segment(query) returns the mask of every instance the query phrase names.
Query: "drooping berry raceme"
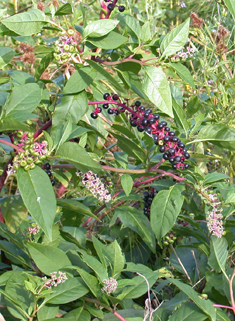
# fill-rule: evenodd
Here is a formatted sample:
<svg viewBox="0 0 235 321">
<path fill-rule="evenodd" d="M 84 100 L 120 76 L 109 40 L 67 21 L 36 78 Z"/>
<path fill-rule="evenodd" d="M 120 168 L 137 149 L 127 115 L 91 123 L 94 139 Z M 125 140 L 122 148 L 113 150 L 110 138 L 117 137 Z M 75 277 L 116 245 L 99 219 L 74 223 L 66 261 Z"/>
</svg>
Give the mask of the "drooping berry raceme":
<svg viewBox="0 0 235 321">
<path fill-rule="evenodd" d="M 83 174 L 80 172 L 75 173 L 82 178 L 82 183 L 92 194 L 92 195 L 100 201 L 103 201 L 108 202 L 111 200 L 111 196 L 109 191 L 105 187 L 104 183 L 102 182 L 98 176 L 91 171 L 88 172 L 84 174 Z"/>
<path fill-rule="evenodd" d="M 129 116 L 129 120 L 132 127 L 136 127 L 139 132 L 144 132 L 153 138 L 154 144 L 159 146 L 159 151 L 163 154 L 163 158 L 171 163 L 173 169 L 189 169 L 189 164 L 184 162 L 191 157 L 184 144 L 167 125 L 167 121 L 160 121 L 160 118 L 158 114 L 153 113 L 151 109 L 143 107 L 138 99 L 133 105 L 129 106 L 127 102 L 123 103 L 121 101 L 117 94 L 112 94 L 106 93 L 102 96 L 107 102 L 102 105 L 101 109 L 96 102 L 96 109 L 91 113 L 91 117 L 95 119 L 101 111 L 103 107 L 103 109 L 107 109 L 108 114 L 112 115 L 117 116 L 121 113 L 124 112 Z M 110 105 L 115 105 L 115 107 L 110 107 Z"/>
<path fill-rule="evenodd" d="M 114 292 L 117 288 L 118 284 L 117 280 L 111 277 L 112 278 L 106 279 L 105 278 L 102 282 L 105 284 L 106 284 L 101 290 L 102 292 L 106 292 L 109 295 Z"/>
<path fill-rule="evenodd" d="M 116 1 L 106 0 L 103 1 L 106 3 L 108 2 L 107 8 L 109 11 L 113 11 L 115 7 L 118 7 L 119 12 L 124 12 L 125 10 L 125 6 L 121 5 L 117 6 L 116 3 Z"/>
<path fill-rule="evenodd" d="M 33 135 L 33 133 L 19 131 L 14 135 L 16 136 L 14 141 L 14 144 L 19 147 L 25 150 L 23 151 L 25 152 L 18 152 L 13 159 L 13 164 L 8 166 L 9 173 L 15 173 L 18 168 L 22 167 L 27 171 L 34 168 L 36 164 L 41 164 L 43 160 L 47 158 L 49 155 L 48 144 L 46 141 L 40 142 L 34 142 Z M 16 139 L 19 138 L 18 142 Z"/>
<path fill-rule="evenodd" d="M 68 30 L 68 35 L 64 35 L 60 36 L 58 40 L 55 43 L 55 51 L 54 56 L 56 61 L 60 64 L 62 64 L 70 60 L 72 56 L 74 56 L 78 53 L 77 46 L 77 42 L 73 37 L 74 31 L 71 29 Z"/>
<path fill-rule="evenodd" d="M 147 215 L 147 218 L 150 218 L 150 209 L 153 199 L 157 192 L 153 189 L 155 188 L 150 188 L 150 190 L 149 191 L 145 191 L 143 195 L 144 197 L 143 199 L 145 203 L 144 206 L 143 211 L 146 217 Z"/>
<path fill-rule="evenodd" d="M 221 204 L 217 198 L 217 195 L 215 194 L 209 194 L 210 204 L 212 208 L 212 210 L 207 212 L 207 216 L 206 217 L 208 230 L 215 236 L 219 238 L 221 238 L 222 237 L 224 233 L 223 220 L 223 215 L 221 214 L 223 210 L 221 207 Z"/>
<path fill-rule="evenodd" d="M 67 274 L 60 271 L 56 272 L 53 272 L 49 274 L 52 276 L 48 280 L 46 276 L 41 279 L 44 281 L 45 281 L 44 286 L 45 287 L 50 288 L 54 286 L 55 287 L 62 283 L 63 283 L 68 279 L 66 275 Z"/>
</svg>

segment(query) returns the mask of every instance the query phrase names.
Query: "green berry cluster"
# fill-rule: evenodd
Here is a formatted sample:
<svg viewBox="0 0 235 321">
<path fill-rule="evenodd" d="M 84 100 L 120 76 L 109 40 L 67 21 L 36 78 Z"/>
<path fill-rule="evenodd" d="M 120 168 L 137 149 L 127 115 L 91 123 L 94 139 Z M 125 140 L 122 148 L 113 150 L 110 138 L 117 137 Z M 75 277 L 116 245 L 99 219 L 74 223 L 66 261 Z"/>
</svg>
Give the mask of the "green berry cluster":
<svg viewBox="0 0 235 321">
<path fill-rule="evenodd" d="M 170 244 L 173 244 L 177 238 L 173 232 L 168 233 L 166 236 L 165 236 L 163 240 L 163 244 L 167 246 Z"/>
<path fill-rule="evenodd" d="M 60 36 L 58 40 L 55 43 L 54 57 L 58 64 L 63 64 L 71 59 L 72 56 L 78 53 L 77 48 L 77 42 L 75 41 L 73 37 L 74 32 L 72 29 L 68 29 L 68 34 Z"/>
</svg>

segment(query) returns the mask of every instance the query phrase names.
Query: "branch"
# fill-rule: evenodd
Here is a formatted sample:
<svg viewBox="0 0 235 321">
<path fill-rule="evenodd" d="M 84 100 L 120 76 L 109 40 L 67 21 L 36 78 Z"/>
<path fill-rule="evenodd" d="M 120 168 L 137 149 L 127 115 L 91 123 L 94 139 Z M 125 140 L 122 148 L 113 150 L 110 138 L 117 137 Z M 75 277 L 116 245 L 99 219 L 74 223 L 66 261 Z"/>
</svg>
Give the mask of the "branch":
<svg viewBox="0 0 235 321">
<path fill-rule="evenodd" d="M 38 130 L 36 131 L 34 135 L 34 139 L 38 137 L 41 133 L 52 125 L 52 120 L 49 121 L 45 124 Z"/>
<path fill-rule="evenodd" d="M 0 143 L 7 145 L 11 147 L 20 153 L 21 152 L 23 152 L 24 154 L 25 150 L 12 143 L 9 142 L 3 139 L 0 139 Z"/>
</svg>

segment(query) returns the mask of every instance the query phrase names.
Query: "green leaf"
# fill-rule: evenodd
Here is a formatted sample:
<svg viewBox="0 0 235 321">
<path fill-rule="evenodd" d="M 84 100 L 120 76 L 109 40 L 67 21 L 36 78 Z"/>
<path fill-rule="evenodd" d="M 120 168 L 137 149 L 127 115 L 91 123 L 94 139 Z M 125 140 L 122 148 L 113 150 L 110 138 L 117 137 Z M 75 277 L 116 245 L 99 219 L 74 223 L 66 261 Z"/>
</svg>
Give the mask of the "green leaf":
<svg viewBox="0 0 235 321">
<path fill-rule="evenodd" d="M 130 156 L 140 160 L 143 164 L 145 162 L 147 157 L 145 153 L 141 147 L 140 147 L 135 143 L 131 140 L 118 134 L 116 134 L 112 133 L 113 136 L 118 140 L 117 143 L 120 148 Z"/>
<path fill-rule="evenodd" d="M 44 57 L 42 59 L 38 65 L 35 72 L 35 81 L 37 82 L 40 78 L 42 74 L 53 60 L 53 53 L 51 52 L 49 53 Z"/>
<path fill-rule="evenodd" d="M 227 316 L 226 312 L 225 312 L 221 309 L 217 308 L 216 315 L 216 320 L 219 321 L 231 321 L 231 319 Z"/>
<path fill-rule="evenodd" d="M 1 242 L 0 240 L 0 250 L 4 251 L 7 256 L 9 255 L 12 262 L 14 262 L 19 265 L 23 265 L 23 267 L 28 266 L 26 267 L 31 268 L 30 260 L 29 259 L 28 255 L 24 252 L 19 247 L 12 243 L 7 241 L 2 240 Z M 16 263 L 15 261 L 13 258 L 17 259 L 16 260 Z"/>
<path fill-rule="evenodd" d="M 54 191 L 49 178 L 45 171 L 37 166 L 32 170 L 26 171 L 22 168 L 18 168 L 17 175 L 18 187 L 23 200 L 25 205 L 32 216 L 37 223 L 47 236 L 50 240 L 52 237 L 52 225 L 53 225 L 56 213 L 56 200 Z"/>
<path fill-rule="evenodd" d="M 110 244 L 109 247 L 113 252 L 112 263 L 113 268 L 112 269 L 112 277 L 117 278 L 118 276 L 122 271 L 125 265 L 125 256 L 122 252 L 121 248 L 116 239 L 115 241 Z"/>
<path fill-rule="evenodd" d="M 56 106 L 55 111 L 53 114 L 52 121 L 53 125 L 52 130 L 58 126 L 58 125 L 62 124 L 66 121 L 71 117 L 72 123 L 75 124 L 81 119 L 87 111 L 88 109 L 87 96 L 85 91 L 83 91 L 75 95 L 73 95 L 63 96 L 61 102 Z"/>
<path fill-rule="evenodd" d="M 84 228 L 81 228 L 73 226 L 64 226 L 62 231 L 60 231 L 61 234 L 63 238 L 69 242 L 73 243 L 77 245 L 81 248 L 85 248 L 86 241 L 85 230 Z"/>
<path fill-rule="evenodd" d="M 138 234 L 152 251 L 155 252 L 156 243 L 153 232 L 150 226 L 149 220 L 147 218 L 141 211 L 131 207 L 127 206 L 123 206 L 123 207 L 115 209 L 115 213 L 126 227 L 130 228 Z"/>
<path fill-rule="evenodd" d="M 127 27 L 134 33 L 138 40 L 139 39 L 141 38 L 141 29 L 140 25 L 138 21 L 135 17 L 125 14 L 118 14 L 117 16 L 120 21 L 123 25 Z"/>
<path fill-rule="evenodd" d="M 62 250 L 50 245 L 40 244 L 29 242 L 28 241 L 27 246 L 27 247 L 32 258 L 39 269 L 44 273 L 48 275 L 52 272 L 58 271 L 66 267 L 71 265 L 71 263 L 67 256 Z"/>
<path fill-rule="evenodd" d="M 129 196 L 130 193 L 132 189 L 133 185 L 133 180 L 131 176 L 132 175 L 126 174 L 125 174 L 121 176 L 121 184 L 124 191 L 127 196 Z"/>
<path fill-rule="evenodd" d="M 104 279 L 108 279 L 108 274 L 106 269 L 96 258 L 91 255 L 87 254 L 85 251 L 81 251 L 83 260 L 87 265 L 88 266 L 95 272 L 101 284 Z"/>
<path fill-rule="evenodd" d="M 59 306 L 54 306 L 45 304 L 43 307 L 41 307 L 37 313 L 37 315 L 38 321 L 44 321 L 51 318 L 54 318 L 57 314 L 59 310 Z"/>
<path fill-rule="evenodd" d="M 15 53 L 10 47 L 0 47 L 0 69 L 1 69 L 7 65 L 12 59 L 14 57 Z"/>
<path fill-rule="evenodd" d="M 95 80 L 97 73 L 97 71 L 89 66 L 85 66 L 80 68 L 72 74 L 72 75 L 67 82 L 64 88 L 63 93 L 66 94 L 72 94 L 80 92 L 86 88 Z"/>
<path fill-rule="evenodd" d="M 76 200 L 70 199 L 57 199 L 57 205 L 70 210 L 78 213 L 78 215 L 87 215 L 87 216 L 95 218 L 97 220 L 99 220 L 91 211 L 89 207 L 88 207 Z"/>
<path fill-rule="evenodd" d="M 115 28 L 119 22 L 118 20 L 106 19 L 101 19 L 92 22 L 85 27 L 83 31 L 83 37 L 85 38 L 89 36 L 95 38 L 103 36 L 107 34 Z"/>
<path fill-rule="evenodd" d="M 225 271 L 225 266 L 228 255 L 228 245 L 227 240 L 223 237 L 219 238 L 215 236 L 212 235 L 211 238 L 211 253 L 208 259 L 208 263 L 211 267 L 211 268 L 216 270 L 220 269 L 223 273 L 228 280 L 228 277 Z"/>
<path fill-rule="evenodd" d="M 166 35 L 161 43 L 160 47 L 161 53 L 162 53 L 161 58 L 168 57 L 174 54 L 182 49 L 188 39 L 189 27 L 190 20 L 188 19 L 183 23 L 181 24 L 177 27 L 172 30 Z"/>
<path fill-rule="evenodd" d="M 235 129 L 221 124 L 211 124 L 203 127 L 198 134 L 197 137 L 192 143 L 200 141 L 208 141 L 220 147 L 229 149 L 230 150 L 235 150 Z"/>
<path fill-rule="evenodd" d="M 165 113 L 171 117 L 173 117 L 172 104 L 171 94 L 169 85 L 166 77 L 162 69 L 153 66 L 149 67 L 150 66 L 145 66 L 144 68 L 143 66 L 144 75 L 142 84 L 144 92 L 151 102 L 157 106 L 161 111 Z"/>
<path fill-rule="evenodd" d="M 22 36 L 28 36 L 39 33 L 46 22 L 46 17 L 42 11 L 37 9 L 33 9 L 26 12 L 16 14 L 4 19 L 1 21 L 4 26 Z"/>
<path fill-rule="evenodd" d="M 86 60 L 92 68 L 93 68 L 97 71 L 98 75 L 103 77 L 108 80 L 110 84 L 111 84 L 118 90 L 122 92 L 123 92 L 123 87 L 113 78 L 109 72 L 104 69 L 104 68 L 94 61 L 90 60 Z"/>
<path fill-rule="evenodd" d="M 5 117 L 10 118 L 14 118 L 19 121 L 23 121 L 28 119 L 31 115 L 31 112 L 34 111 L 40 102 L 41 98 L 41 94 L 42 92 L 38 84 L 33 83 L 23 84 L 25 85 L 16 86 L 13 88 L 11 93 L 7 100 L 5 105 L 3 107 L 3 116 L 5 113 Z"/>
<path fill-rule="evenodd" d="M 6 118 L 8 119 L 3 119 L 0 124 L 0 129 L 1 131 L 16 130 L 30 131 L 30 127 L 24 124 L 19 121 L 18 121 L 13 118 Z"/>
<path fill-rule="evenodd" d="M 211 301 L 209 300 L 202 300 L 192 287 L 179 281 L 179 280 L 169 278 L 167 279 L 175 285 L 189 297 L 212 321 L 216 321 L 216 312 Z"/>
<path fill-rule="evenodd" d="M 189 128 L 189 124 L 188 124 L 185 112 L 182 108 L 176 101 L 177 100 L 173 99 L 173 108 L 174 118 L 177 124 L 178 125 L 183 128 L 183 129 L 187 138 L 188 135 L 187 135 Z"/>
<path fill-rule="evenodd" d="M 195 304 L 191 302 L 187 302 L 178 308 L 169 319 L 169 321 L 192 321 L 190 320 L 197 321 L 202 321 L 208 318 L 208 316 L 201 311 Z"/>
<path fill-rule="evenodd" d="M 108 34 L 104 36 L 97 38 L 88 37 L 87 40 L 95 46 L 99 48 L 106 49 L 115 49 L 119 47 L 124 44 L 127 40 L 127 38 L 120 34 L 117 30 L 113 30 Z"/>
<path fill-rule="evenodd" d="M 66 3 L 59 8 L 58 9 L 55 13 L 55 16 L 59 16 L 71 14 L 73 13 L 72 8 L 70 3 Z"/>
<path fill-rule="evenodd" d="M 60 146 L 55 155 L 55 157 L 68 160 L 69 162 L 73 164 L 79 169 L 84 172 L 87 172 L 92 169 L 93 172 L 96 173 L 102 170 L 102 169 L 101 165 L 93 160 L 85 150 L 77 144 L 75 144 L 71 142 L 67 142 Z"/>
<path fill-rule="evenodd" d="M 225 174 L 221 173 L 213 172 L 214 173 L 210 173 L 206 175 L 204 180 L 204 184 L 209 184 L 222 180 L 229 179 L 229 176 Z"/>
<path fill-rule="evenodd" d="M 231 203 L 231 204 L 235 203 L 235 192 L 230 192 L 232 193 L 229 193 L 227 198 L 226 199 L 225 204 Z"/>
<path fill-rule="evenodd" d="M 145 42 L 151 39 L 151 30 L 150 28 L 151 24 L 150 26 L 150 21 L 146 21 L 142 27 L 141 28 L 141 33 L 140 37 L 141 41 Z"/>
<path fill-rule="evenodd" d="M 172 228 L 179 214 L 184 201 L 183 195 L 181 194 L 183 187 L 179 185 L 174 185 L 168 190 L 163 190 L 158 193 L 154 198 L 152 204 L 151 203 L 150 218 L 151 226 L 156 237 L 159 242 L 161 242 L 161 240 Z"/>
<path fill-rule="evenodd" d="M 60 284 L 55 288 L 53 288 L 53 293 L 45 299 L 45 302 L 52 304 L 63 304 L 68 303 L 82 297 L 83 296 L 89 292 L 88 288 L 87 288 L 80 282 L 78 278 L 69 278 L 69 279 L 65 281 L 66 282 Z"/>
<path fill-rule="evenodd" d="M 174 69 L 176 72 L 181 78 L 183 80 L 193 88 L 195 88 L 195 86 L 193 78 L 189 70 L 185 66 L 180 63 L 168 63 L 167 65 Z"/>
<path fill-rule="evenodd" d="M 92 239 L 94 247 L 99 258 L 105 268 L 107 268 L 107 262 L 105 256 L 105 248 L 107 247 L 96 238 L 94 237 L 96 236 L 92 235 Z"/>
<path fill-rule="evenodd" d="M 233 0 L 224 0 L 224 2 L 229 11 L 235 20 L 235 4 Z"/>
<path fill-rule="evenodd" d="M 61 124 L 61 130 L 62 128 L 60 135 L 57 137 L 56 138 L 52 136 L 54 139 L 54 144 L 56 144 L 58 149 L 63 143 L 65 143 L 67 141 L 72 131 L 72 123 L 71 116 L 67 121 L 66 120 L 62 126 Z M 55 127 L 58 129 L 59 126 Z"/>
<path fill-rule="evenodd" d="M 79 307 L 81 308 L 74 309 L 65 315 L 64 318 L 65 321 L 90 321 L 91 319 L 91 317 L 88 311 L 85 311 L 83 307 Z M 48 321 L 50 321 L 49 319 Z M 56 319 L 55 321 L 57 321 Z"/>
</svg>

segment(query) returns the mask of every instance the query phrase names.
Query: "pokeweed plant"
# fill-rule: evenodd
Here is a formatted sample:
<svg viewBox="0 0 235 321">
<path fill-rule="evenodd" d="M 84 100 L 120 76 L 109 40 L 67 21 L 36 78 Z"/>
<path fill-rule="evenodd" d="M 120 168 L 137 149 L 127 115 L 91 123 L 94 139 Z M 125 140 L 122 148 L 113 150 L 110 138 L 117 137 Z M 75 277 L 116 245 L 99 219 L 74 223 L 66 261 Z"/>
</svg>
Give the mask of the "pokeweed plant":
<svg viewBox="0 0 235 321">
<path fill-rule="evenodd" d="M 0 45 L 0 106 L 0 157 L 1 165 L 0 190 L 0 241 L 1 257 L 0 270 L 1 315 L 7 320 L 40 321 L 71 320 L 148 321 L 167 320 L 234 320 L 235 311 L 234 292 L 234 161 L 235 139 L 234 120 L 234 30 L 235 5 L 229 0 L 216 4 L 201 1 L 198 12 L 194 12 L 195 4 L 176 1 L 165 1 L 124 3 L 114 0 L 89 3 L 47 1 L 35 3 L 1 3 Z"/>
</svg>

